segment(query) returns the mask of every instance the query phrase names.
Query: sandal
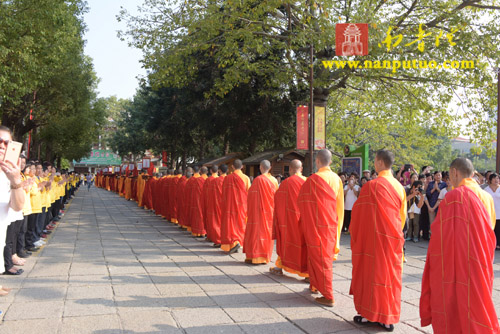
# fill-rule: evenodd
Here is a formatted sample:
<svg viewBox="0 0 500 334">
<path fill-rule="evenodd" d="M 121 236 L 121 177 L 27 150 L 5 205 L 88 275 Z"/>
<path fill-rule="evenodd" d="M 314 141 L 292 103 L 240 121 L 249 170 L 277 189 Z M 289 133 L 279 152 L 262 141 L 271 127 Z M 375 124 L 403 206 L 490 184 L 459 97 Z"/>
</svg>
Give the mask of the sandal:
<svg viewBox="0 0 500 334">
<path fill-rule="evenodd" d="M 272 267 L 269 269 L 271 274 L 282 276 L 283 274 L 283 272 L 281 268 L 276 267 Z"/>
<path fill-rule="evenodd" d="M 368 325 L 373 323 L 371 322 L 367 320 L 368 321 L 363 321 L 364 318 L 360 315 L 356 315 L 355 317 L 354 315 L 353 321 L 357 324 L 364 325 Z"/>
<path fill-rule="evenodd" d="M 394 330 L 394 325 L 390 324 L 392 325 L 386 325 L 382 323 L 378 322 L 380 323 L 378 323 L 380 327 L 382 327 L 385 331 L 389 332 L 393 332 Z M 388 326 L 390 327 L 387 327 Z"/>
</svg>

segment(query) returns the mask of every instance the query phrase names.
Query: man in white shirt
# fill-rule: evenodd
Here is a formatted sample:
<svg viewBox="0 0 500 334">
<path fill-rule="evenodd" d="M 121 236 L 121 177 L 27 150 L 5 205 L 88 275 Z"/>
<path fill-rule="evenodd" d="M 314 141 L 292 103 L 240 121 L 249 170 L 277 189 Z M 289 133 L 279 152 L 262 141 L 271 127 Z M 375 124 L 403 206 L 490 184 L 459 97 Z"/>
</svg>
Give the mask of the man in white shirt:
<svg viewBox="0 0 500 334">
<path fill-rule="evenodd" d="M 344 197 L 345 201 L 344 208 L 344 220 L 343 231 L 345 234 L 349 234 L 349 227 L 351 218 L 351 214 L 352 208 L 357 199 L 359 195 L 360 188 L 357 184 L 357 174 L 353 172 L 350 176 L 348 181 L 344 188 Z"/>
</svg>

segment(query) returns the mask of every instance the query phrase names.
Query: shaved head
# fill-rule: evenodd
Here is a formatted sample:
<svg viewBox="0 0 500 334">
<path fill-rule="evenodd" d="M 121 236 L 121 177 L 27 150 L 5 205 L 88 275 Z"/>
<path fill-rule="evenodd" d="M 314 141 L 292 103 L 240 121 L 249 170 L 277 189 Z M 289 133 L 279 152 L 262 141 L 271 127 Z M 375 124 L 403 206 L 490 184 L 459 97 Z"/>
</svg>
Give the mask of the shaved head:
<svg viewBox="0 0 500 334">
<path fill-rule="evenodd" d="M 331 152 L 327 149 L 323 149 L 319 151 L 316 156 L 316 160 L 318 167 L 322 167 L 329 166 L 331 163 L 332 156 Z"/>
<path fill-rule="evenodd" d="M 235 169 L 236 170 L 237 170 L 241 169 L 243 165 L 241 160 L 240 159 L 236 159 L 233 163 L 233 165 Z"/>
<path fill-rule="evenodd" d="M 469 178 L 473 175 L 475 170 L 473 165 L 471 161 L 467 158 L 459 157 L 452 161 L 450 165 L 450 169 L 454 169 L 458 171 L 464 178 Z"/>
<path fill-rule="evenodd" d="M 174 173 L 174 169 L 169 169 L 168 172 L 169 175 L 173 175 Z"/>
<path fill-rule="evenodd" d="M 271 163 L 267 160 L 262 160 L 260 163 L 260 169 L 262 174 L 267 173 L 270 169 L 271 167 Z"/>
<path fill-rule="evenodd" d="M 213 165 L 211 168 L 211 172 L 213 173 L 217 173 L 218 169 L 218 166 L 217 165 Z"/>
<path fill-rule="evenodd" d="M 226 164 L 222 164 L 219 169 L 220 169 L 220 170 L 222 174 L 226 174 L 228 170 L 228 166 Z"/>
<path fill-rule="evenodd" d="M 178 169 L 179 170 L 175 170 L 174 175 L 177 175 L 182 174 L 182 171 Z"/>
<path fill-rule="evenodd" d="M 186 172 L 186 174 L 189 173 L 193 174 L 193 169 L 191 167 L 187 167 Z"/>
<path fill-rule="evenodd" d="M 207 174 L 208 172 L 208 168 L 204 166 L 202 168 L 201 166 L 200 173 L 203 174 Z"/>
<path fill-rule="evenodd" d="M 395 158 L 394 154 L 391 151 L 383 149 L 376 152 L 376 159 L 381 160 L 384 164 L 386 168 L 387 169 L 391 168 L 394 163 Z"/>
<path fill-rule="evenodd" d="M 194 173 L 198 173 L 200 171 L 200 167 L 198 166 L 193 166 Z"/>
<path fill-rule="evenodd" d="M 294 159 L 290 164 L 290 175 L 294 175 L 302 171 L 302 163 L 300 160 L 296 159 Z"/>
</svg>

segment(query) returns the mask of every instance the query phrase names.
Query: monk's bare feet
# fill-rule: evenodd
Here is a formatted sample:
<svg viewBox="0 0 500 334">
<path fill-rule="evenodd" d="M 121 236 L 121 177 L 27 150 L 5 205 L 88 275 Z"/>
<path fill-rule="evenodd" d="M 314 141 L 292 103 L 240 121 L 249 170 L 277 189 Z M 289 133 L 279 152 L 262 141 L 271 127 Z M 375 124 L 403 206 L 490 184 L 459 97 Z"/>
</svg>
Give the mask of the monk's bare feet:
<svg viewBox="0 0 500 334">
<path fill-rule="evenodd" d="M 279 276 L 282 276 L 283 274 L 283 272 L 281 268 L 276 267 L 272 267 L 269 269 L 271 274 Z"/>
<path fill-rule="evenodd" d="M 13 289 L 11 288 L 9 288 L 3 287 L 0 289 L 7 292 L 9 292 Z"/>
<path fill-rule="evenodd" d="M 319 298 L 315 298 L 315 301 L 320 304 L 324 306 L 331 307 L 335 306 L 334 305 L 334 301 L 326 298 L 324 297 L 317 297 Z"/>
</svg>

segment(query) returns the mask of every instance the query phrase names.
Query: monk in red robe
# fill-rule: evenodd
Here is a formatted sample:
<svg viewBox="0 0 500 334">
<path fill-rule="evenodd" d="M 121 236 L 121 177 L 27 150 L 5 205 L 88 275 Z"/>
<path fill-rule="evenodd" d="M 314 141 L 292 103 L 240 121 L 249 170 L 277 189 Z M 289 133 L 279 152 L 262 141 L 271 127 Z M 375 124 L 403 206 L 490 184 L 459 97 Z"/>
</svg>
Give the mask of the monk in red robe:
<svg viewBox="0 0 500 334">
<path fill-rule="evenodd" d="M 222 191 L 222 207 L 221 230 L 221 249 L 230 254 L 238 251 L 241 243 L 243 243 L 245 232 L 247 217 L 247 196 L 250 185 L 250 179 L 241 171 L 243 165 L 241 159 L 237 159 L 232 163 L 235 170 L 232 174 L 228 175 L 224 180 Z"/>
<path fill-rule="evenodd" d="M 174 169 L 169 169 L 168 172 L 169 176 L 163 190 L 164 192 L 164 200 L 163 207 L 164 215 L 163 215 L 169 222 L 172 219 L 170 205 L 171 201 L 171 192 L 170 190 L 172 186 L 172 183 L 175 178 L 174 173 Z"/>
<path fill-rule="evenodd" d="M 298 205 L 301 216 L 299 226 L 307 247 L 308 271 L 310 280 L 311 290 L 321 292 L 323 297 L 316 298 L 316 302 L 325 306 L 333 307 L 334 303 L 332 282 L 333 280 L 332 263 L 339 251 L 339 238 L 343 223 L 344 211 L 344 204 L 343 185 L 339 176 L 330 170 L 331 154 L 329 150 L 323 149 L 318 152 L 315 160 L 319 171 L 307 179 L 300 189 L 298 197 Z"/>
<path fill-rule="evenodd" d="M 186 229 L 188 228 L 187 221 L 188 217 L 187 212 L 188 204 L 186 201 L 187 187 L 187 183 L 193 174 L 193 169 L 190 167 L 188 167 L 184 175 L 179 182 L 178 187 L 178 194 L 176 200 L 178 211 L 178 218 L 180 227 Z"/>
<path fill-rule="evenodd" d="M 169 195 L 170 203 L 169 203 L 171 219 L 169 220 L 173 223 L 176 224 L 178 223 L 177 204 L 177 192 L 179 180 L 180 180 L 182 176 L 182 172 L 179 170 L 175 170 L 174 173 L 174 178 L 172 179 L 172 183 L 170 188 L 169 190 L 170 194 Z"/>
<path fill-rule="evenodd" d="M 353 207 L 350 226 L 352 257 L 353 266 L 350 293 L 353 297 L 356 310 L 359 314 L 353 318 L 356 323 L 364 325 L 372 323 L 377 323 L 388 331 L 394 331 L 394 325 L 399 321 L 401 310 L 401 296 L 404 236 L 402 231 L 406 218 L 406 193 L 400 182 L 393 177 L 391 168 L 394 162 L 394 154 L 387 150 L 379 150 L 376 154 L 374 165 L 379 177 L 363 185 L 359 196 Z"/>
<path fill-rule="evenodd" d="M 226 164 L 222 164 L 218 170 L 219 176 L 212 181 L 209 188 L 208 193 L 208 199 L 206 205 L 206 213 L 207 217 L 205 221 L 208 226 L 207 232 L 209 240 L 214 243 L 213 247 L 220 248 L 221 246 L 221 230 L 222 208 L 222 188 L 224 180 L 227 175 L 228 167 Z"/>
<path fill-rule="evenodd" d="M 200 177 L 199 170 L 199 166 L 194 166 L 192 169 L 193 173 L 191 177 L 187 181 L 184 192 L 184 222 L 183 227 L 187 229 L 190 233 L 192 230 L 192 221 L 191 217 L 193 201 L 195 201 L 192 194 L 196 187 L 196 179 Z"/>
<path fill-rule="evenodd" d="M 211 230 L 212 228 L 213 212 L 212 201 L 210 197 L 210 193 L 213 188 L 212 182 L 215 182 L 218 177 L 217 170 L 218 172 L 218 166 L 214 165 L 210 169 L 211 174 L 206 180 L 203 187 L 202 197 L 203 207 L 203 215 L 204 225 L 206 232 L 207 236 L 207 240 L 213 241 L 209 238 L 213 235 Z"/>
<path fill-rule="evenodd" d="M 274 205 L 274 195 L 279 186 L 277 181 L 269 172 L 271 168 L 271 163 L 267 160 L 262 160 L 259 167 L 261 174 L 253 182 L 248 192 L 247 202 L 248 216 L 243 246 L 243 251 L 246 255 L 245 262 L 253 264 L 265 264 L 270 262 L 274 244 L 272 237 L 272 232 Z"/>
<path fill-rule="evenodd" d="M 472 179 L 474 168 L 469 159 L 457 158 L 450 165 L 449 177 L 454 189 L 447 193 L 439 206 L 439 211 L 431 227 L 432 237 L 429 243 L 423 276 L 420 303 L 421 326 L 432 325 L 434 333 L 476 333 L 500 333 L 500 328 L 492 296 L 494 273 L 493 268 L 496 240 L 492 224 L 496 217 L 491 196 L 481 189 L 477 182 Z"/>
<path fill-rule="evenodd" d="M 276 262 L 276 267 L 270 268 L 270 273 L 278 275 L 282 275 L 284 270 L 290 273 L 299 275 L 301 277 L 309 277 L 307 270 L 307 249 L 304 237 L 300 232 L 299 225 L 300 212 L 298 206 L 298 195 L 300 190 L 306 179 L 302 174 L 302 164 L 300 160 L 293 160 L 290 164 L 290 177 L 286 178 L 281 184 L 274 197 L 273 237 L 276 241 L 276 251 L 278 255 Z"/>
<path fill-rule="evenodd" d="M 157 210 L 155 209 L 156 214 L 165 218 L 166 218 L 166 204 L 168 200 L 168 189 L 167 191 L 169 181 L 172 176 L 171 171 L 172 170 L 167 170 L 167 173 L 161 179 L 160 183 L 158 184 L 157 191 L 158 196 L 157 205 L 158 209 Z"/>
<path fill-rule="evenodd" d="M 203 190 L 204 184 L 208 177 L 208 168 L 204 166 L 200 168 L 200 177 L 194 179 L 193 186 L 190 193 L 191 199 L 190 215 L 191 227 L 191 232 L 193 236 L 198 237 L 204 237 L 206 234 L 204 223 L 203 211 L 204 207 L 203 200 Z"/>
<path fill-rule="evenodd" d="M 156 177 L 151 177 L 149 176 L 146 182 L 143 197 L 143 204 L 144 208 L 148 210 L 152 210 L 152 184 L 156 181 Z"/>
</svg>

